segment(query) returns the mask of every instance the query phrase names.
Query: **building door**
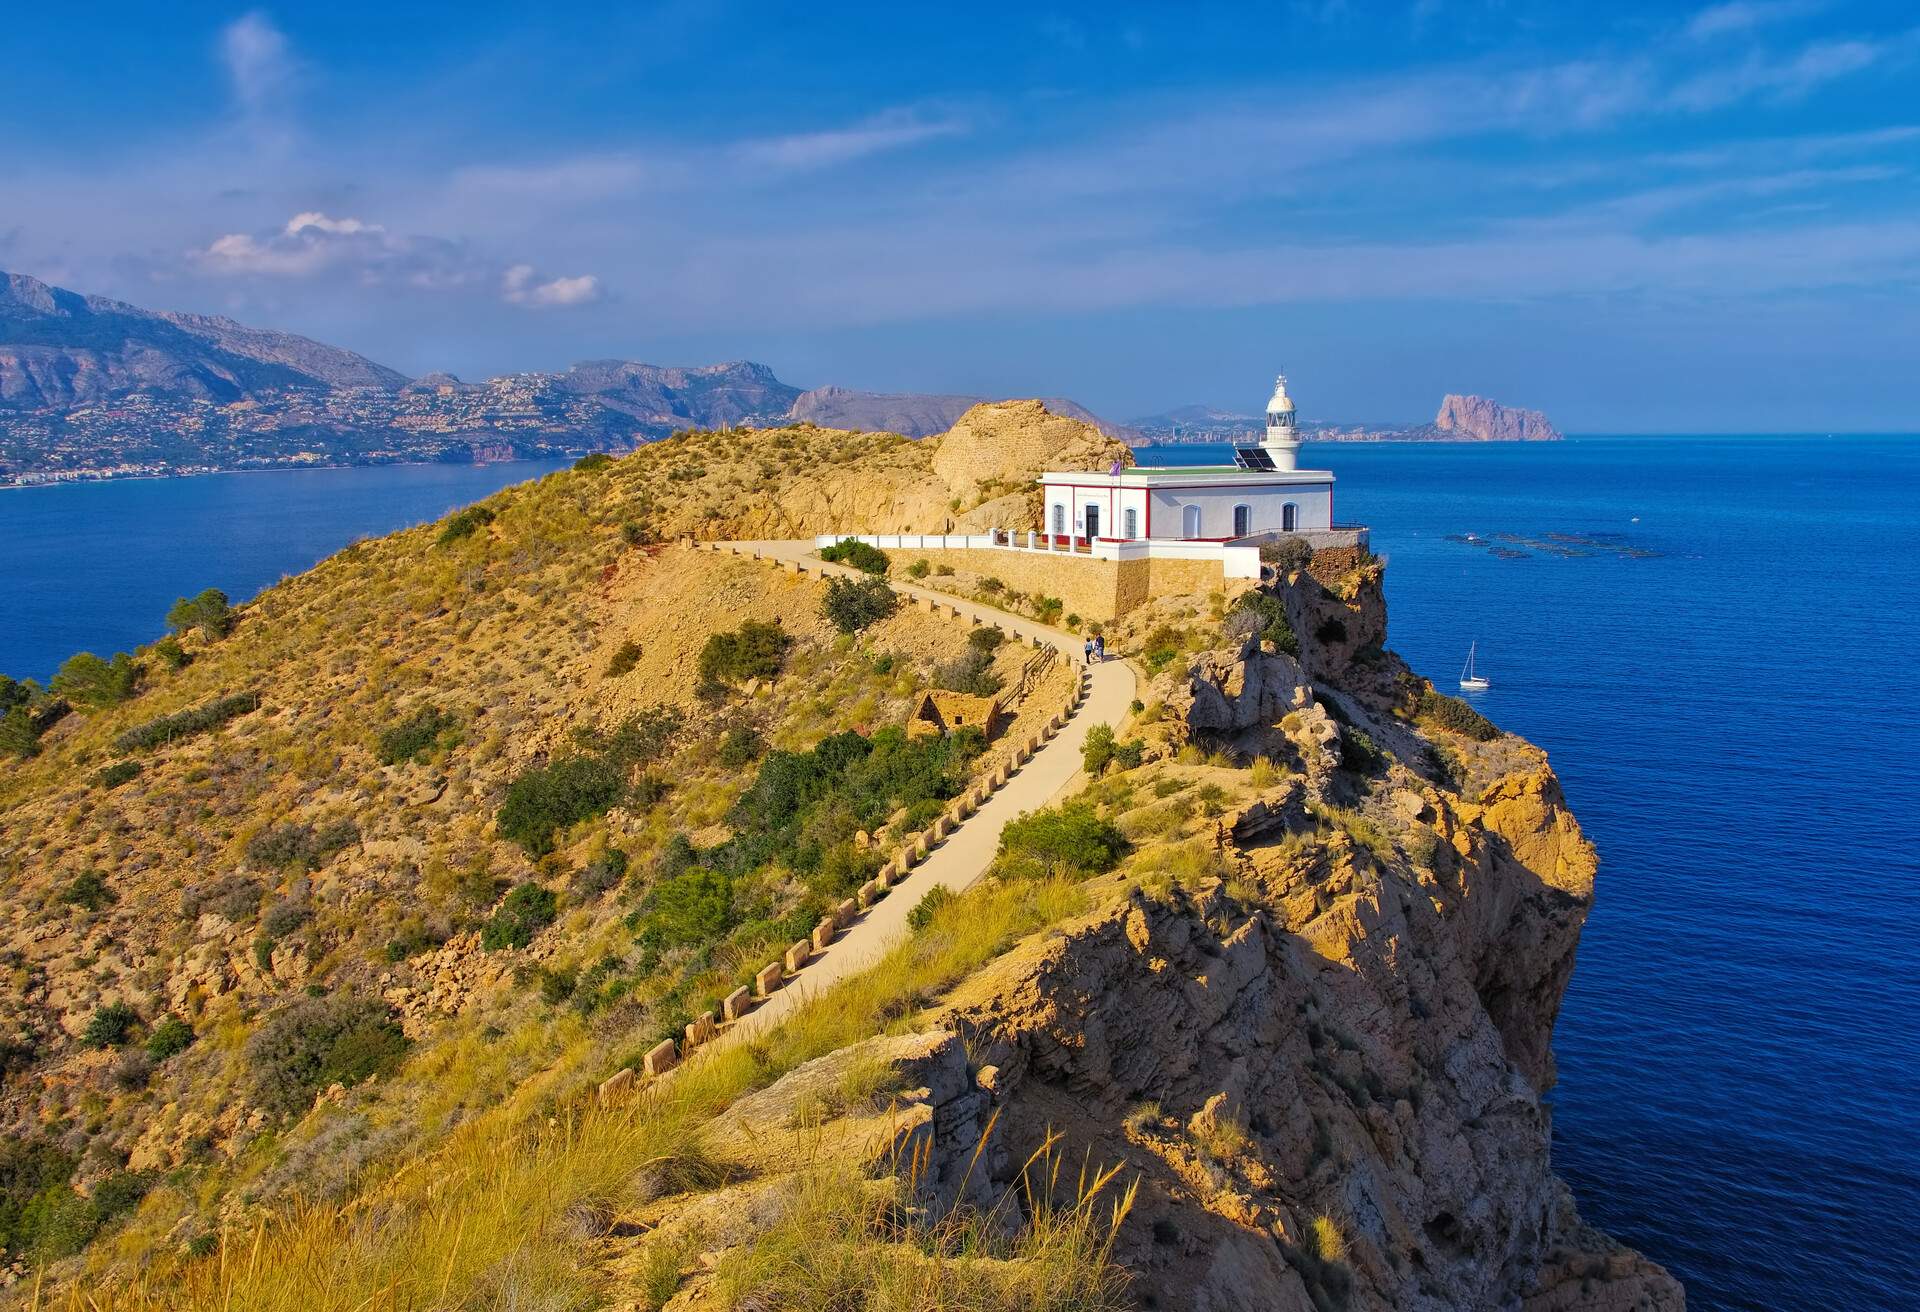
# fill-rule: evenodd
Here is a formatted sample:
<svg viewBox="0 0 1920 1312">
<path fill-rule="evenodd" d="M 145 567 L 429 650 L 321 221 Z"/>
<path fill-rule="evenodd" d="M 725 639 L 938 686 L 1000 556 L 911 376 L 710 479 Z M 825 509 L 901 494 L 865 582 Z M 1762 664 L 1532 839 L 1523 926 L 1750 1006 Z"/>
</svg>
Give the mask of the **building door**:
<svg viewBox="0 0 1920 1312">
<path fill-rule="evenodd" d="M 1085 508 L 1085 535 L 1089 540 L 1099 537 L 1100 523 L 1100 515 L 1099 506 L 1088 504 Z"/>
<path fill-rule="evenodd" d="M 1233 516 L 1233 533 L 1236 538 L 1244 537 L 1251 533 L 1251 507 L 1243 503 L 1234 507 Z"/>
<path fill-rule="evenodd" d="M 1123 512 L 1124 537 L 1131 540 L 1138 537 L 1138 511 L 1133 508 L 1127 508 Z"/>
<path fill-rule="evenodd" d="M 1288 532 L 1296 531 L 1298 526 L 1297 522 L 1298 512 L 1296 504 L 1292 503 L 1284 503 L 1282 513 L 1282 530 Z"/>
<path fill-rule="evenodd" d="M 1184 538 L 1195 539 L 1201 536 L 1201 508 L 1196 505 L 1188 505 L 1183 508 L 1182 525 L 1182 534 Z"/>
</svg>

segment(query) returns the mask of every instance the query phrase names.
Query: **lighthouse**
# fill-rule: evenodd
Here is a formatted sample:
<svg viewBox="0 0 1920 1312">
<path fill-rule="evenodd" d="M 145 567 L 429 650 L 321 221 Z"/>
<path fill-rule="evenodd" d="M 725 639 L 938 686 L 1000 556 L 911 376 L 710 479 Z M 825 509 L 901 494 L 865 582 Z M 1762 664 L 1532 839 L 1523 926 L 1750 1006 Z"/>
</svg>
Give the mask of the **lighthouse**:
<svg viewBox="0 0 1920 1312">
<path fill-rule="evenodd" d="M 1272 468 L 1277 471 L 1291 471 L 1297 469 L 1297 457 L 1300 444 L 1295 406 L 1287 391 L 1285 374 L 1276 377 L 1273 393 L 1266 407 L 1266 433 L 1262 446 L 1272 461 Z"/>
</svg>

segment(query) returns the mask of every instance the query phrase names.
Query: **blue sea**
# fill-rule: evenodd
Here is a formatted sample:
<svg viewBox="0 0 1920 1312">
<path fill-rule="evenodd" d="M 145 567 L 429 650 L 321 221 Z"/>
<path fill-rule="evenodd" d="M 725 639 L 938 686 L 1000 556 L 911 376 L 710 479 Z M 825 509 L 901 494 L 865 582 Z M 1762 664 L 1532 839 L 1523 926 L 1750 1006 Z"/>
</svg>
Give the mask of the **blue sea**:
<svg viewBox="0 0 1920 1312">
<path fill-rule="evenodd" d="M 1486 715 L 1548 749 L 1572 806 L 1603 858 L 1600 881 L 1556 1034 L 1555 1158 L 1588 1219 L 1668 1266 L 1686 1283 L 1692 1309 L 1920 1309 L 1920 591 L 1920 438 L 1594 438 L 1545 445 L 1309 444 L 1301 463 L 1337 472 L 1336 518 L 1371 525 L 1374 550 L 1388 557 L 1389 645 L 1451 692 L 1472 641 L 1492 688 L 1471 698 Z M 1228 458 L 1191 449 L 1142 452 L 1156 464 Z"/>
<path fill-rule="evenodd" d="M 1473 640 L 1492 689 L 1473 698 L 1487 715 L 1547 748 L 1604 867 L 1556 1035 L 1561 1082 L 1553 1094 L 1556 1160 L 1588 1218 L 1676 1271 L 1695 1309 L 1920 1309 L 1920 693 L 1920 438 L 1594 438 L 1530 445 L 1310 444 L 1303 461 L 1338 473 L 1337 518 L 1372 525 L 1374 549 L 1389 558 L 1390 645 L 1449 690 Z M 75 648 L 109 652 L 155 636 L 172 598 L 212 585 L 240 598 L 364 535 L 421 521 L 551 465 L 323 470 L 0 492 L 0 560 L 6 561 L 11 621 L 0 628 L 0 671 L 42 677 Z M 1224 459 L 1224 448 L 1141 453 L 1161 463 Z"/>
</svg>

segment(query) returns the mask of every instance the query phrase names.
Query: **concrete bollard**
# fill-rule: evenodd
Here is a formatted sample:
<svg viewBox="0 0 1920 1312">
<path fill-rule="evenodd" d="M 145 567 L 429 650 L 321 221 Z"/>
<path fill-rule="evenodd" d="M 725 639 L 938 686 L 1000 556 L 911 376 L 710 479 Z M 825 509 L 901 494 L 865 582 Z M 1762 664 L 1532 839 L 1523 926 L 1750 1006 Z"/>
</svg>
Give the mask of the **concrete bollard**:
<svg viewBox="0 0 1920 1312">
<path fill-rule="evenodd" d="M 676 1047 L 672 1040 L 668 1039 L 661 1042 L 647 1052 L 643 1060 L 644 1073 L 650 1077 L 657 1077 L 672 1069 L 678 1062 Z"/>
<path fill-rule="evenodd" d="M 812 932 L 811 943 L 814 950 L 823 950 L 833 942 L 837 932 L 837 927 L 834 919 L 830 914 L 819 921 Z"/>
<path fill-rule="evenodd" d="M 629 1067 L 621 1070 L 598 1086 L 598 1100 L 602 1106 L 615 1102 L 631 1091 L 635 1078 L 635 1072 Z"/>
<path fill-rule="evenodd" d="M 778 963 L 771 963 L 762 969 L 755 977 L 755 995 L 763 999 L 768 997 L 782 985 L 782 966 Z"/>
<path fill-rule="evenodd" d="M 922 833 L 915 838 L 913 849 L 913 854 L 916 861 L 924 861 L 930 853 L 930 843 L 926 834 Z"/>
<path fill-rule="evenodd" d="M 881 894 L 877 880 L 871 880 L 860 886 L 857 895 L 857 903 L 860 910 L 864 911 L 868 909 L 877 901 Z"/>
<path fill-rule="evenodd" d="M 750 991 L 747 987 L 742 986 L 729 993 L 722 1003 L 723 1018 L 729 1022 L 740 1020 L 752 1008 Z"/>
<path fill-rule="evenodd" d="M 935 820 L 932 829 L 933 837 L 936 842 L 946 838 L 950 830 L 950 825 L 946 816 L 942 815 Z"/>
<path fill-rule="evenodd" d="M 837 930 L 843 930 L 852 925 L 857 917 L 858 909 L 855 899 L 848 898 L 841 901 L 835 909 L 834 916 Z"/>
<path fill-rule="evenodd" d="M 783 959 L 784 972 L 789 975 L 796 973 L 805 966 L 811 954 L 811 943 L 804 939 L 794 943 L 786 952 Z"/>
<path fill-rule="evenodd" d="M 685 1026 L 683 1050 L 689 1051 L 711 1040 L 716 1032 L 716 1026 L 710 1013 L 703 1013 Z"/>
</svg>

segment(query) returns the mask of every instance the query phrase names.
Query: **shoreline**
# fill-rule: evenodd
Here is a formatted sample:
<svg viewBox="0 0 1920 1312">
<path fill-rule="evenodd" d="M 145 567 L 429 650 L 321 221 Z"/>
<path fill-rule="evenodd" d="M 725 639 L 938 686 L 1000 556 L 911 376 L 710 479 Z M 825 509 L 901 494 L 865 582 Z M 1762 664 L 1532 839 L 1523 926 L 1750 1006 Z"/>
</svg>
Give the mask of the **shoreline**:
<svg viewBox="0 0 1920 1312">
<path fill-rule="evenodd" d="M 547 463 L 566 464 L 583 457 L 576 455 L 517 457 L 511 460 L 462 461 L 406 460 L 370 462 L 324 463 L 277 466 L 197 470 L 193 472 L 149 473 L 66 478 L 34 482 L 0 482 L 0 491 L 30 491 L 118 483 L 184 481 L 219 476 L 397 468 L 432 468 L 470 469 L 521 464 Z"/>
</svg>

